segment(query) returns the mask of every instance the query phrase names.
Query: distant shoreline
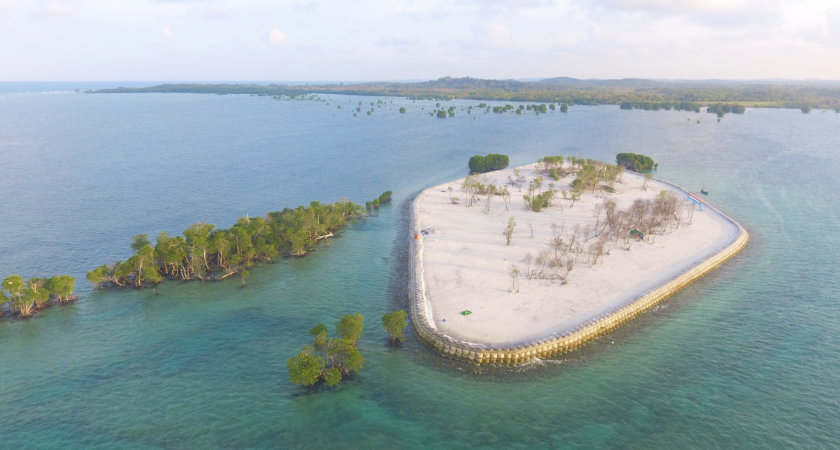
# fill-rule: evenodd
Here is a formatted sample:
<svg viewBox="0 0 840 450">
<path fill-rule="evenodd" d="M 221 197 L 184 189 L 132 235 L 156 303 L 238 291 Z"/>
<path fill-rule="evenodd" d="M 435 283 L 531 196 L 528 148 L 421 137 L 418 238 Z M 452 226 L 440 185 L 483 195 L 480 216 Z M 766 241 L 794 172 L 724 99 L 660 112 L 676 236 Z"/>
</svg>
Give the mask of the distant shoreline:
<svg viewBox="0 0 840 450">
<path fill-rule="evenodd" d="M 684 103 L 705 107 L 717 104 L 798 109 L 808 106 L 815 109 L 834 109 L 840 112 L 840 83 L 799 84 L 705 82 L 677 82 L 636 79 L 608 80 L 580 80 L 568 78 L 557 78 L 531 82 L 444 77 L 438 80 L 419 82 L 383 82 L 340 84 L 267 84 L 249 83 L 237 84 L 173 83 L 140 88 L 119 88 L 84 91 L 88 93 L 191 93 L 225 95 L 239 94 L 265 96 L 299 96 L 311 94 L 331 94 L 399 97 L 428 100 L 447 100 L 458 99 L 484 101 L 559 103 L 590 105 L 633 103 L 655 106 Z"/>
<path fill-rule="evenodd" d="M 465 317 L 459 317 L 441 306 L 451 302 L 446 298 L 438 280 L 429 281 L 426 277 L 447 277 L 445 273 L 427 265 L 424 256 L 423 218 L 421 214 L 421 204 L 428 195 L 435 195 L 443 185 L 424 190 L 412 201 L 410 216 L 411 237 L 410 252 L 410 275 L 411 319 L 418 337 L 439 354 L 475 364 L 520 364 L 535 358 L 549 357 L 577 349 L 586 342 L 625 323 L 706 274 L 742 250 L 749 240 L 749 235 L 742 226 L 712 206 L 704 203 L 702 214 L 706 214 L 723 224 L 722 235 L 707 249 L 691 258 L 676 263 L 611 300 L 574 317 L 564 319 L 559 323 L 545 323 L 562 316 L 537 308 L 537 315 L 544 331 L 535 334 L 529 326 L 516 325 L 518 314 L 524 314 L 519 308 L 505 310 L 509 302 L 539 303 L 540 294 L 532 289 L 516 294 L 496 294 L 477 292 L 471 304 L 481 307 L 482 314 Z M 548 287 L 552 293 L 545 301 L 551 301 L 550 311 L 574 283 L 573 279 L 569 286 Z M 500 339 L 486 332 L 503 335 L 512 329 L 521 331 L 518 339 Z M 673 191 L 689 194 L 686 190 L 665 181 L 655 180 Z M 500 272 L 495 281 L 492 277 L 481 283 L 481 287 L 498 284 L 498 278 L 506 275 Z M 494 317 L 500 311 L 491 298 L 502 298 L 502 316 Z M 432 300 L 428 296 L 430 286 L 437 290 Z M 447 271 L 457 270 L 457 263 L 449 263 Z M 471 322 L 469 318 L 490 323 Z M 442 322 L 444 315 L 450 321 Z M 459 327 L 469 326 L 473 331 Z M 581 267 L 580 271 L 593 270 Z M 484 335 L 487 339 L 475 339 Z M 604 258 L 619 258 L 615 255 Z M 637 174 L 626 174 L 638 178 Z"/>
</svg>

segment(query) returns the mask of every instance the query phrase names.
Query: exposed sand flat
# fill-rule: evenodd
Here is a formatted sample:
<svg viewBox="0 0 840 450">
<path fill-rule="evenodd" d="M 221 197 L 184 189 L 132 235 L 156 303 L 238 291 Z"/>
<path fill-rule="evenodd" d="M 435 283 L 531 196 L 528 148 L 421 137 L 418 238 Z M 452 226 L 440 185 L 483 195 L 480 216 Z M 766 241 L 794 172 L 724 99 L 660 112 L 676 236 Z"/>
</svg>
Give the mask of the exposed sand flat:
<svg viewBox="0 0 840 450">
<path fill-rule="evenodd" d="M 615 187 L 620 193 L 586 193 L 571 207 L 560 195 L 553 205 L 539 212 L 526 211 L 522 196 L 527 193 L 527 181 L 521 190 L 511 186 L 511 201 L 506 212 L 501 196 L 493 198 L 489 213 L 484 214 L 484 200 L 469 208 L 465 207 L 465 194 L 459 190 L 463 179 L 429 188 L 418 196 L 420 229 L 437 229 L 422 239 L 422 265 L 429 316 L 438 332 L 461 341 L 490 346 L 510 346 L 568 331 L 616 306 L 638 297 L 648 290 L 718 252 L 738 235 L 739 227 L 711 208 L 694 212 L 692 224 L 685 222 L 677 229 L 655 237 L 654 242 L 633 242 L 630 251 L 620 245 L 609 244 L 609 252 L 594 268 L 586 265 L 586 255 L 581 255 L 564 286 L 559 279 L 528 279 L 522 274 L 519 293 L 511 293 L 510 267 L 515 265 L 525 272 L 525 254 L 530 253 L 535 256 L 548 247 L 552 234 L 551 224 L 564 225 L 567 231 L 576 224 L 594 224 L 594 208 L 605 196 L 616 201 L 618 209 L 626 209 L 637 198 L 652 199 L 662 190 L 673 191 L 683 200 L 686 193 L 666 183 L 652 181 L 646 191 L 642 190 L 643 178 L 628 171 Z M 484 175 L 500 187 L 506 184 L 513 168 Z M 506 246 L 503 230 L 510 216 L 514 216 L 516 225 L 510 246 Z M 544 188 L 552 181 L 558 190 L 571 190 L 569 184 L 576 176 L 570 175 L 556 182 L 546 177 Z M 530 180 L 537 176 L 536 165 L 520 167 L 521 173 Z M 452 205 L 447 188 L 452 185 L 453 195 L 461 198 L 461 204 Z M 472 315 L 462 316 L 459 312 L 471 310 Z"/>
</svg>

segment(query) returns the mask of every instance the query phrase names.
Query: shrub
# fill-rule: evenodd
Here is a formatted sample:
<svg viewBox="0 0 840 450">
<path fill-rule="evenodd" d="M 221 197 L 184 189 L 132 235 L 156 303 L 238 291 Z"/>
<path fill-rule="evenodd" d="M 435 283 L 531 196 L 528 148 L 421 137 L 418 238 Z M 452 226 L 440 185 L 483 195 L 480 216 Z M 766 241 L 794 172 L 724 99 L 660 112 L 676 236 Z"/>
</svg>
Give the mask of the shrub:
<svg viewBox="0 0 840 450">
<path fill-rule="evenodd" d="M 509 162 L 509 158 L 507 155 L 499 154 L 489 154 L 486 156 L 476 155 L 470 158 L 468 165 L 471 173 L 481 173 L 504 169 L 504 168 L 508 167 Z"/>
</svg>

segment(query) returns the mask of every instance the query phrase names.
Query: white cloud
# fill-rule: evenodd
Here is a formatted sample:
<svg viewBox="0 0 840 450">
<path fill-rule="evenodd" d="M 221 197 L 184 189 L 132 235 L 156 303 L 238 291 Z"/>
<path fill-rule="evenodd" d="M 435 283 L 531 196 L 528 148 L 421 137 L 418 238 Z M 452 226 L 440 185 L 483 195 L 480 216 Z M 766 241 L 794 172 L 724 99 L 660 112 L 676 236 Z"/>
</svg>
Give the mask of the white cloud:
<svg viewBox="0 0 840 450">
<path fill-rule="evenodd" d="M 807 42 L 822 45 L 828 47 L 835 47 L 840 46 L 840 8 L 835 8 L 825 11 L 825 18 L 823 22 L 812 28 L 798 32 L 797 36 Z"/>
<path fill-rule="evenodd" d="M 763 22 L 774 23 L 781 19 L 780 8 L 781 0 L 592 0 L 592 4 L 602 8 L 607 11 L 612 11 L 642 13 L 657 17 L 682 17 L 692 21 L 702 22 L 708 25 L 738 25 L 742 26 L 757 22 Z"/>
<path fill-rule="evenodd" d="M 183 45 L 177 42 L 175 33 L 167 26 L 161 30 L 161 37 L 157 40 L 157 44 L 165 51 L 170 52 L 179 52 L 184 49 Z"/>
<path fill-rule="evenodd" d="M 273 28 L 268 34 L 267 40 L 270 45 L 275 46 L 281 46 L 286 42 L 287 38 L 286 34 L 277 28 Z"/>
<path fill-rule="evenodd" d="M 187 11 L 187 15 L 195 15 L 213 19 L 227 19 L 233 17 L 235 10 L 225 5 L 212 3 L 214 4 L 203 5 L 190 7 Z"/>
<path fill-rule="evenodd" d="M 379 39 L 375 44 L 383 46 L 406 47 L 415 47 L 421 44 L 420 40 L 416 37 L 401 38 L 393 37 Z"/>
<path fill-rule="evenodd" d="M 505 26 L 501 24 L 497 23 L 489 23 L 486 27 L 486 32 L 487 36 L 491 42 L 497 45 L 503 45 L 509 42 L 511 33 L 509 29 Z"/>
<path fill-rule="evenodd" d="M 42 2 L 38 8 L 34 11 L 34 15 L 45 18 L 56 19 L 61 19 L 70 18 L 78 15 L 85 9 L 85 5 L 79 1 L 75 0 L 54 1 Z"/>
<path fill-rule="evenodd" d="M 295 9 L 306 13 L 310 13 L 314 11 L 318 6 L 317 2 L 311 0 L 304 3 L 296 4 L 294 7 Z"/>
<path fill-rule="evenodd" d="M 491 7 L 518 8 L 529 8 L 554 5 L 556 3 L 552 0 L 459 0 L 458 3 L 464 4 L 468 4 Z"/>
<path fill-rule="evenodd" d="M 1 15 L 12 10 L 13 7 L 16 6 L 16 0 L 0 0 L 0 15 Z"/>
</svg>

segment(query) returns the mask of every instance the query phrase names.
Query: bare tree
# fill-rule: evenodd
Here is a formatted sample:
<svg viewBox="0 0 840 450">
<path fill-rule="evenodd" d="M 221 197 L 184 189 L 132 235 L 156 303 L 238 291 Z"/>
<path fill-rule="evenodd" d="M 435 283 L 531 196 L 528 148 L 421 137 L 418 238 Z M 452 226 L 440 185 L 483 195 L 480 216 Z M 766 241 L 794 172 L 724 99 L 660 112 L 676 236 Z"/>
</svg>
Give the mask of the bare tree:
<svg viewBox="0 0 840 450">
<path fill-rule="evenodd" d="M 541 250 L 539 254 L 536 259 L 536 266 L 539 266 L 539 268 L 535 270 L 537 278 L 542 278 L 546 266 L 550 260 L 550 255 L 548 250 Z"/>
<path fill-rule="evenodd" d="M 608 235 L 601 235 L 596 241 L 589 245 L 588 251 L 589 255 L 589 260 L 588 260 L 590 267 L 594 267 L 602 258 L 606 251 L 605 247 L 606 247 L 608 240 Z"/>
<path fill-rule="evenodd" d="M 646 191 L 649 183 L 652 179 L 653 178 L 651 174 L 650 173 L 646 173 L 644 176 L 644 181 L 642 187 L 642 189 Z"/>
<path fill-rule="evenodd" d="M 525 254 L 526 273 L 526 277 L 529 279 L 533 278 L 532 277 L 530 266 L 533 261 L 533 257 L 531 253 L 529 252 Z"/>
<path fill-rule="evenodd" d="M 570 207 L 573 207 L 575 202 L 579 200 L 580 200 L 581 192 L 579 192 L 573 191 L 569 193 Z"/>
<path fill-rule="evenodd" d="M 512 279 L 512 293 L 519 293 L 519 276 L 520 272 L 517 266 L 512 265 L 509 273 Z"/>
<path fill-rule="evenodd" d="M 595 219 L 595 223 L 594 227 L 596 236 L 601 234 L 599 230 L 599 226 L 601 225 L 601 221 L 605 211 L 605 206 L 602 202 L 601 204 L 596 204 L 593 211 L 593 215 Z"/>
<path fill-rule="evenodd" d="M 506 245 L 509 246 L 511 241 L 514 228 L 516 224 L 514 218 L 514 216 L 510 216 L 510 217 L 506 226 L 503 232 L 506 238 Z"/>
</svg>

